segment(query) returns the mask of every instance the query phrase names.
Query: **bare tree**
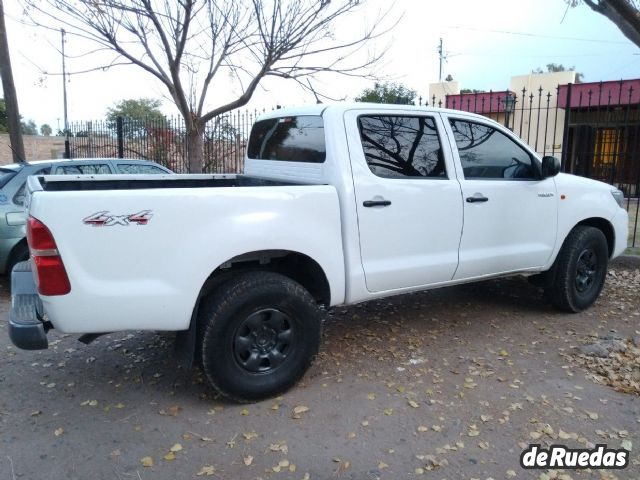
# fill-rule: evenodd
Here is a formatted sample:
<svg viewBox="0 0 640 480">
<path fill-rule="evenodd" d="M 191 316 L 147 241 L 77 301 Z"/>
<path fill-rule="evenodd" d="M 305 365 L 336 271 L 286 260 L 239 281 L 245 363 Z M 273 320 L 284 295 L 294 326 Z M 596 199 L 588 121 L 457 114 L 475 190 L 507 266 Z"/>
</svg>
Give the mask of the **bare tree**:
<svg viewBox="0 0 640 480">
<path fill-rule="evenodd" d="M 17 96 L 13 78 L 4 18 L 4 10 L 3 1 L 0 0 L 0 73 L 2 81 L 7 118 L 7 128 L 9 133 L 14 162 L 24 161 L 25 155 Z"/>
<path fill-rule="evenodd" d="M 188 144 L 187 151 L 190 172 L 201 172 L 203 163 L 203 133 L 206 122 L 217 116 L 246 104 L 264 77 L 276 77 L 296 80 L 303 88 L 311 89 L 311 85 L 301 81 L 305 77 L 331 72 L 354 76 L 371 76 L 371 69 L 381 55 L 364 51 L 368 41 L 380 36 L 388 30 L 382 26 L 389 10 L 351 39 L 341 42 L 336 41 L 332 29 L 339 20 L 358 11 L 367 0 L 23 0 L 27 17 L 32 23 L 49 28 L 57 28 L 62 24 L 68 33 L 92 42 L 98 46 L 93 51 L 108 51 L 114 54 L 107 66 L 133 64 L 148 72 L 165 86 L 186 123 Z M 212 108 L 207 100 L 209 92 L 230 82 L 239 87 L 239 93 L 229 101 Z M 354 56 L 365 55 L 366 59 L 356 62 Z"/>
<path fill-rule="evenodd" d="M 640 1 L 636 0 L 565 0 L 570 6 L 574 7 L 582 1 L 593 10 L 603 15 L 613 22 L 627 38 L 633 42 L 636 46 L 640 47 Z"/>
</svg>

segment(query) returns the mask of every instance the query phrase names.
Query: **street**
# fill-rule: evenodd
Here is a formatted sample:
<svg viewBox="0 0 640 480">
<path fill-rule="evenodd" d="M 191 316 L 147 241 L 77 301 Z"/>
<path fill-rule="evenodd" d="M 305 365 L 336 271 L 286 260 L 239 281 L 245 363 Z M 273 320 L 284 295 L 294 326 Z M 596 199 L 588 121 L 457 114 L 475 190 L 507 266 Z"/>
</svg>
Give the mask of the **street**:
<svg viewBox="0 0 640 480">
<path fill-rule="evenodd" d="M 237 405 L 217 398 L 198 369 L 182 371 L 173 357 L 173 334 L 148 332 L 119 333 L 103 336 L 87 347 L 71 336 L 49 333 L 50 350 L 33 352 L 19 351 L 10 344 L 5 320 L 11 301 L 3 278 L 0 310 L 0 479 L 166 479 L 189 478 L 244 479 L 318 479 L 341 478 L 358 480 L 416 478 L 459 479 L 640 478 L 640 400 L 637 392 L 622 393 L 609 386 L 596 383 L 572 356 L 582 347 L 613 335 L 635 352 L 632 338 L 640 334 L 640 263 L 627 258 L 612 264 L 605 290 L 594 307 L 575 315 L 559 313 L 544 301 L 540 291 L 519 277 L 401 296 L 332 311 L 327 318 L 320 355 L 301 383 L 281 397 L 255 404 Z M 560 444 L 583 448 L 606 442 L 610 448 L 632 445 L 631 462 L 625 470 L 593 471 L 523 470 L 519 465 L 520 453 L 531 443 Z"/>
</svg>

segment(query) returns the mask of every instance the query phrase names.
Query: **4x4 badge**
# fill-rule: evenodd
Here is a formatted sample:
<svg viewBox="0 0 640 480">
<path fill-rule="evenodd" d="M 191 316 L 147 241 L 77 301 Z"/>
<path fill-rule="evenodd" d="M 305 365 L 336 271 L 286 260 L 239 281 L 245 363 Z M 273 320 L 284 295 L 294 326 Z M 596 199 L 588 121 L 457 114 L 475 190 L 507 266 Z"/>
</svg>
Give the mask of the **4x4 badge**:
<svg viewBox="0 0 640 480">
<path fill-rule="evenodd" d="M 151 210 L 144 210 L 137 213 L 128 215 L 113 215 L 106 211 L 101 211 L 93 214 L 83 219 L 83 223 L 92 226 L 109 226 L 120 225 L 127 226 L 133 223 L 140 225 L 147 225 L 153 215 Z"/>
</svg>

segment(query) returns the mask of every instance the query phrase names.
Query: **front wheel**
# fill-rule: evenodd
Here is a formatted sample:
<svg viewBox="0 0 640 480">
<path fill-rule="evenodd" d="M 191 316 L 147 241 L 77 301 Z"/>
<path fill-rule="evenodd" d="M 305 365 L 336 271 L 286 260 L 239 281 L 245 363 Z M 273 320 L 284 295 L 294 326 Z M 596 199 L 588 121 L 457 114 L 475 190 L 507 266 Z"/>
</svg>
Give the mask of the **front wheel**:
<svg viewBox="0 0 640 480">
<path fill-rule="evenodd" d="M 574 312 L 579 312 L 591 306 L 597 299 L 604 285 L 607 271 L 609 255 L 607 241 L 602 231 L 594 227 L 586 226 L 577 226 L 568 235 L 553 266 L 555 277 L 551 286 L 546 289 L 546 293 L 552 304 L 563 311 Z"/>
<path fill-rule="evenodd" d="M 313 298 L 301 285 L 287 277 L 273 272 L 248 272 L 225 283 L 213 294 L 204 300 L 199 312 L 199 323 L 203 326 L 202 349 L 202 362 L 205 374 L 215 389 L 225 396 L 238 401 L 255 401 L 278 395 L 293 386 L 307 370 L 318 351 L 321 332 L 321 314 Z"/>
</svg>

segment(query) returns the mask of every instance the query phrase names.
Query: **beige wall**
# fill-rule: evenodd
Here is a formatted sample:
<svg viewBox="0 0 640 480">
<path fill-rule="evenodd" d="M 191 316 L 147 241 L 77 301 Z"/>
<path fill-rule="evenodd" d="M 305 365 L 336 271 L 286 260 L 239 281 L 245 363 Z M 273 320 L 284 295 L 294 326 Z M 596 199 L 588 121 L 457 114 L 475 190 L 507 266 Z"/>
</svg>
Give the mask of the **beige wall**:
<svg viewBox="0 0 640 480">
<path fill-rule="evenodd" d="M 64 137 L 51 136 L 25 135 L 23 139 L 25 150 L 26 160 L 42 160 L 54 158 L 62 158 L 64 151 Z M 10 142 L 9 135 L 3 132 L 0 136 L 0 165 L 5 165 L 13 162 L 13 156 L 12 151 L 9 146 Z"/>
<path fill-rule="evenodd" d="M 439 102 L 441 102 L 443 108 L 446 107 L 446 95 L 455 95 L 460 93 L 460 86 L 458 81 L 451 81 L 449 82 L 445 82 L 435 83 L 429 84 L 429 97 L 427 100 L 430 106 L 438 106 Z M 435 103 L 433 103 L 434 95 L 435 97 Z"/>
<path fill-rule="evenodd" d="M 518 102 L 513 117 L 513 126 L 516 133 L 541 155 L 545 154 L 561 158 L 564 127 L 565 111 L 561 107 L 556 110 L 557 100 L 557 86 L 569 83 L 575 83 L 575 72 L 571 71 L 512 76 L 509 89 L 517 95 Z M 547 122 L 547 93 L 551 93 L 549 100 L 548 123 Z M 538 110 L 540 106 L 540 117 L 538 123 Z M 522 97 L 524 88 L 526 90 L 524 99 Z M 542 94 L 540 98 L 539 88 L 542 88 Z M 529 97 L 533 93 L 533 100 Z M 555 128 L 555 142 L 554 139 L 554 126 Z M 522 102 L 524 100 L 524 111 Z"/>
</svg>

